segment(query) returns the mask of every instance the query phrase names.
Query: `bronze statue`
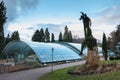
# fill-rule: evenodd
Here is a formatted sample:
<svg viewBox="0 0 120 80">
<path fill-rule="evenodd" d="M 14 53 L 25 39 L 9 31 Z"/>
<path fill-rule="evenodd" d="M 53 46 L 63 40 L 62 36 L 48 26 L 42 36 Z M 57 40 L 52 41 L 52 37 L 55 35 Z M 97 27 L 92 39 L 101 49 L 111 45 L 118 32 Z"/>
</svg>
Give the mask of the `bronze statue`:
<svg viewBox="0 0 120 80">
<path fill-rule="evenodd" d="M 85 13 L 81 12 L 82 15 L 81 16 L 79 20 L 82 20 L 83 22 L 84 27 L 84 31 L 85 39 L 87 37 L 87 33 L 89 28 L 90 28 L 91 24 L 91 20 Z"/>
<path fill-rule="evenodd" d="M 87 47 L 88 51 L 88 53 L 86 57 L 86 64 L 91 66 L 93 66 L 91 67 L 98 66 L 99 59 L 97 45 L 97 41 L 92 35 L 92 31 L 90 27 L 91 25 L 91 20 L 90 19 L 85 13 L 81 12 L 82 15 L 81 16 L 79 20 L 82 20 L 83 21 L 84 31 L 85 39 L 82 43 L 81 49 L 81 53 L 79 54 L 84 54 L 82 53 L 84 48 Z"/>
</svg>

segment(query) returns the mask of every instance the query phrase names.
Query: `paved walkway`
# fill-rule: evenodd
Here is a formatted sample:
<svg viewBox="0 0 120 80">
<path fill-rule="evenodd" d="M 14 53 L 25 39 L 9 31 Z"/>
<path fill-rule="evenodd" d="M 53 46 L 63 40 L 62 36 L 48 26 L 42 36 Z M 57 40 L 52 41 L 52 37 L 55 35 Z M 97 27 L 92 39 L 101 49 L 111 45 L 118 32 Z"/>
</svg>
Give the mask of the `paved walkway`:
<svg viewBox="0 0 120 80">
<path fill-rule="evenodd" d="M 21 71 L 17 72 L 9 73 L 0 74 L 0 80 L 37 80 L 39 77 L 51 72 L 51 66 L 47 67 L 46 67 L 34 69 Z M 68 67 L 78 65 L 85 63 L 84 61 L 80 61 L 78 62 L 70 63 L 58 65 L 54 66 L 53 69 L 56 70 Z"/>
</svg>

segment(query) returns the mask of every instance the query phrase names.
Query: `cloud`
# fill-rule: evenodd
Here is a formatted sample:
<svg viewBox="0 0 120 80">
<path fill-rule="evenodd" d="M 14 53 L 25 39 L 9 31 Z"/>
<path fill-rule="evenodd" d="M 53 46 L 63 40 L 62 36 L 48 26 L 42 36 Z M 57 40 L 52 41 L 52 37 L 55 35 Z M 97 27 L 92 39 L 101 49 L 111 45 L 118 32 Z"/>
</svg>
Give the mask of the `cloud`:
<svg viewBox="0 0 120 80">
<path fill-rule="evenodd" d="M 119 11 L 120 7 L 118 4 L 118 6 L 114 6 L 103 9 L 100 13 L 99 11 L 99 16 L 101 17 L 97 17 L 99 22 L 99 24 L 102 24 L 100 22 L 103 22 L 107 24 L 113 24 L 120 23 L 120 9 Z"/>
<path fill-rule="evenodd" d="M 117 25 L 120 24 L 120 9 L 119 11 L 120 7 L 120 6 L 111 6 L 113 7 L 109 7 L 104 9 L 100 12 L 98 13 L 99 15 L 93 18 L 92 19 L 92 27 L 93 33 L 97 39 L 101 39 L 100 38 L 102 39 L 103 32 L 105 32 L 107 35 L 108 37 L 110 33 L 115 30 Z"/>
<path fill-rule="evenodd" d="M 36 7 L 38 4 L 39 0 L 4 0 L 5 4 L 7 8 L 7 12 L 8 22 L 10 22 L 14 21 L 19 17 L 26 12 L 30 11 L 32 9 L 36 8 Z"/>
<path fill-rule="evenodd" d="M 8 28 L 7 31 L 12 32 L 16 31 L 17 29 L 19 31 L 20 37 L 22 40 L 26 40 L 24 39 L 28 40 L 32 40 L 31 39 L 35 31 L 38 29 L 40 30 L 42 27 L 44 30 L 44 32 L 46 28 L 48 28 L 50 33 L 54 33 L 55 37 L 55 39 L 58 39 L 58 36 L 60 32 L 63 32 L 63 30 L 65 26 L 66 25 L 61 24 L 57 24 L 47 23 L 33 24 L 25 23 L 10 23 Z"/>
<path fill-rule="evenodd" d="M 5 5 L 7 9 L 6 17 L 7 15 L 7 21 L 4 27 L 5 34 L 6 36 L 9 32 L 10 34 L 10 31 L 8 31 L 9 25 L 10 27 L 13 22 L 14 24 L 13 24 L 14 26 L 16 22 L 17 24 L 16 20 L 22 16 L 23 15 L 29 13 L 29 11 L 31 11 L 35 9 L 40 1 L 41 0 L 3 0 L 5 2 Z M 17 25 L 20 27 L 22 26 Z M 1 0 L 0 1 L 3 1 Z"/>
<path fill-rule="evenodd" d="M 32 25 L 28 27 L 26 25 L 26 29 L 31 30 L 35 30 L 43 28 L 45 30 L 47 27 L 50 31 L 50 32 L 54 33 L 55 32 L 59 32 L 63 30 L 64 29 L 60 29 L 66 26 L 62 24 L 58 24 L 48 23 L 41 23 L 39 24 Z"/>
</svg>

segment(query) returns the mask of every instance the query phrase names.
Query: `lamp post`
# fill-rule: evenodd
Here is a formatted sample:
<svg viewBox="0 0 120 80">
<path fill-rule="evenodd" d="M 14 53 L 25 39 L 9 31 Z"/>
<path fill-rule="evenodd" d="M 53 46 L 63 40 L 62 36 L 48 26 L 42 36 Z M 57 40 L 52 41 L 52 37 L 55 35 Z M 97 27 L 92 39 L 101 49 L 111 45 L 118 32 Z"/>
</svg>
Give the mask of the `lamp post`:
<svg viewBox="0 0 120 80">
<path fill-rule="evenodd" d="M 52 46 L 52 65 L 51 72 L 53 75 L 53 54 L 54 48 Z"/>
</svg>

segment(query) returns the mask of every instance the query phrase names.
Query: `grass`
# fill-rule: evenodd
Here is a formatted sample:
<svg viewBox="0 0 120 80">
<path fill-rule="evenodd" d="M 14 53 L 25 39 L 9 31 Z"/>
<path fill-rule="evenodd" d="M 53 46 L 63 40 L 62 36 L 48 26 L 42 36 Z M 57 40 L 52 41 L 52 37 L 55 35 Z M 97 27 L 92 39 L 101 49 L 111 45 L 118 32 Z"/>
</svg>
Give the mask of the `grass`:
<svg viewBox="0 0 120 80">
<path fill-rule="evenodd" d="M 114 72 L 110 72 L 102 74 L 90 75 L 73 75 L 67 74 L 67 71 L 71 69 L 74 69 L 76 67 L 70 67 L 68 68 L 62 69 L 54 71 L 54 73 L 52 74 L 50 73 L 46 75 L 39 78 L 38 80 L 120 80 L 120 71 Z M 120 61 L 103 61 L 100 63 L 105 64 L 116 63 L 120 62 Z"/>
</svg>

